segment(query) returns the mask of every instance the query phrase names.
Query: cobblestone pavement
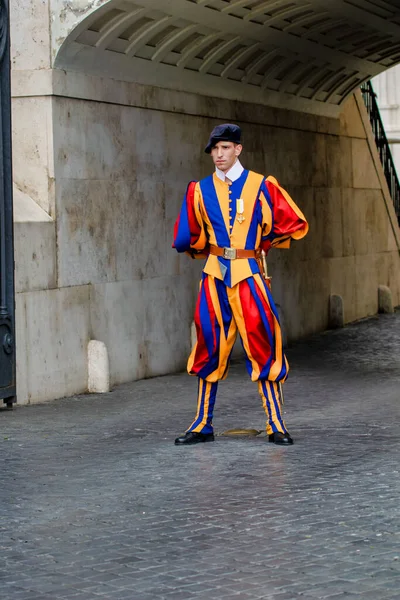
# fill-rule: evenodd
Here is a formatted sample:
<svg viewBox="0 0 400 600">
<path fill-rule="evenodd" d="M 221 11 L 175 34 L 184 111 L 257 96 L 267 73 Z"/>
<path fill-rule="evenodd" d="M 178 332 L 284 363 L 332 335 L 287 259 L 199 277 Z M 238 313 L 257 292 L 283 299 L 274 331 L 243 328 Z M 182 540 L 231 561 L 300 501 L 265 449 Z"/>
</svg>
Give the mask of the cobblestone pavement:
<svg viewBox="0 0 400 600">
<path fill-rule="evenodd" d="M 367 320 L 340 330 L 319 335 L 293 346 L 288 353 L 293 372 L 286 386 L 285 414 L 296 445 L 284 449 L 267 443 L 265 435 L 243 438 L 218 436 L 215 442 L 191 447 L 174 447 L 173 438 L 184 430 L 193 417 L 196 381 L 183 373 L 124 385 L 105 395 L 76 397 L 29 407 L 18 407 L 12 412 L 0 411 L 2 469 L 0 495 L 0 600 L 189 600 L 199 598 L 245 600 L 339 599 L 376 600 L 400 599 L 399 459 L 400 455 L 400 313 Z M 215 424 L 218 433 L 233 427 L 263 428 L 264 419 L 255 384 L 250 383 L 240 362 L 232 366 L 229 378 L 220 385 Z"/>
</svg>

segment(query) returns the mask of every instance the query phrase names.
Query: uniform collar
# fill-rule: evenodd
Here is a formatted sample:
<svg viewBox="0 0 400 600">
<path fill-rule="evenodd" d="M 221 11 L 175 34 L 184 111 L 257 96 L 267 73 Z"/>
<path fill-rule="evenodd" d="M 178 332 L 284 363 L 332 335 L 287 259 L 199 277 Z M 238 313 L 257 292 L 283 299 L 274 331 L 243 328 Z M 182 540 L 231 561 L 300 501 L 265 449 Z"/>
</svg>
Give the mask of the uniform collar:
<svg viewBox="0 0 400 600">
<path fill-rule="evenodd" d="M 226 174 L 217 167 L 215 171 L 217 176 L 220 180 L 224 182 L 226 178 L 233 182 L 240 178 L 244 170 L 242 165 L 238 159 L 234 164 L 229 170 Z"/>
</svg>

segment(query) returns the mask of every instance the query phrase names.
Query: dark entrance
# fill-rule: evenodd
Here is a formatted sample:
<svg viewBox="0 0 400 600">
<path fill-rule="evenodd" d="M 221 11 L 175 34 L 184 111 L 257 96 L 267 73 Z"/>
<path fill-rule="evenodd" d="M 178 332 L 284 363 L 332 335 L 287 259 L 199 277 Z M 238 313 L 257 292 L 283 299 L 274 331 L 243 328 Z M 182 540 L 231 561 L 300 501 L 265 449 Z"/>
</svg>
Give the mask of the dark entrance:
<svg viewBox="0 0 400 600">
<path fill-rule="evenodd" d="M 14 265 L 13 232 L 12 188 L 11 135 L 11 104 L 10 81 L 10 50 L 9 27 L 9 0 L 0 0 L 0 399 L 11 409 L 16 397 L 14 311 Z"/>
</svg>

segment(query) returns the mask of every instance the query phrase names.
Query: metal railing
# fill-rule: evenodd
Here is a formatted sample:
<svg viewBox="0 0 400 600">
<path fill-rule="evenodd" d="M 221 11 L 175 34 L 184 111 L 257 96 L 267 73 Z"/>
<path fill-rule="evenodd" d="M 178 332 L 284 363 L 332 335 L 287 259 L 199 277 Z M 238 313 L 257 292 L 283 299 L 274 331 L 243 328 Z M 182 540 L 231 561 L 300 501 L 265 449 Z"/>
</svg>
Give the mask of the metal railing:
<svg viewBox="0 0 400 600">
<path fill-rule="evenodd" d="M 361 90 L 365 105 L 367 109 L 369 116 L 377 147 L 384 172 L 391 196 L 393 200 L 395 210 L 400 226 L 400 185 L 396 170 L 384 128 L 374 90 L 370 81 L 366 81 L 361 87 Z"/>
</svg>

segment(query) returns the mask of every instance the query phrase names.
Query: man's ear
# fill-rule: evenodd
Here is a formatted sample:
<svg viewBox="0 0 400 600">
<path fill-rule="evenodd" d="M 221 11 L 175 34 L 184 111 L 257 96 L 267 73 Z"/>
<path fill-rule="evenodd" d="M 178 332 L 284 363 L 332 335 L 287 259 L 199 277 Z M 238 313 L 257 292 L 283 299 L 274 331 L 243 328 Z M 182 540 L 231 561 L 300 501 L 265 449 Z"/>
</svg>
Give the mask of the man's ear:
<svg viewBox="0 0 400 600">
<path fill-rule="evenodd" d="M 241 144 L 236 144 L 235 149 L 235 154 L 237 157 L 241 154 L 243 147 Z"/>
</svg>

